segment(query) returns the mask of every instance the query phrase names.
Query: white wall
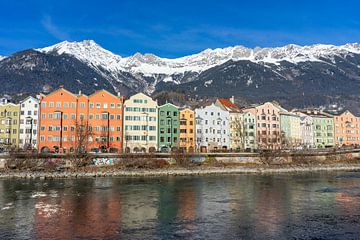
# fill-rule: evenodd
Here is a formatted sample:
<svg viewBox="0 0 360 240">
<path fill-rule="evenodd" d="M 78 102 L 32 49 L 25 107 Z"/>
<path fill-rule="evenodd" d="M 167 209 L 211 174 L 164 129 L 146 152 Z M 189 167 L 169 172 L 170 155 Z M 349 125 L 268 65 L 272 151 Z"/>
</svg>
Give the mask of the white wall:
<svg viewBox="0 0 360 240">
<path fill-rule="evenodd" d="M 31 144 L 31 147 L 37 149 L 38 143 L 38 141 L 37 136 L 38 136 L 39 102 L 36 98 L 32 97 L 29 97 L 20 102 L 20 118 L 19 141 L 19 147 L 22 148 L 29 146 Z M 31 139 L 31 143 L 30 142 Z"/>
<path fill-rule="evenodd" d="M 195 109 L 196 123 L 196 138 L 195 136 L 197 150 L 200 150 L 200 146 L 205 146 L 208 150 L 215 146 L 219 149 L 226 147 L 228 150 L 230 146 L 229 139 L 229 112 L 225 111 L 218 107 L 213 104 L 203 108 Z"/>
</svg>

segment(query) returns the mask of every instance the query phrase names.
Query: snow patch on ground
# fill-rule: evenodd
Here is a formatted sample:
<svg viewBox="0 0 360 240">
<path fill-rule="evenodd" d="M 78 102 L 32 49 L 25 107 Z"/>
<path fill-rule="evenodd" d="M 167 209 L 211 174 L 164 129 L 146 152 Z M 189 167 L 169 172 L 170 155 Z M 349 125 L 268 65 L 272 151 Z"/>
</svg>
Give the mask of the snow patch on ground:
<svg viewBox="0 0 360 240">
<path fill-rule="evenodd" d="M 204 86 L 207 87 L 213 83 L 213 80 L 209 80 L 204 82 Z"/>
<path fill-rule="evenodd" d="M 248 86 L 252 84 L 253 82 L 252 77 L 251 75 L 247 81 L 246 85 Z"/>
</svg>

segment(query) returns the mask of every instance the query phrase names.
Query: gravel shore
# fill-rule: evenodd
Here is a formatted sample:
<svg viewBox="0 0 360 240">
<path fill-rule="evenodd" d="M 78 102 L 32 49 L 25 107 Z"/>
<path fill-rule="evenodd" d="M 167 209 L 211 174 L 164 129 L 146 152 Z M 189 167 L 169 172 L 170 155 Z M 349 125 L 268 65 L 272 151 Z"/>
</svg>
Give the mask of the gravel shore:
<svg viewBox="0 0 360 240">
<path fill-rule="evenodd" d="M 270 174 L 293 173 L 325 171 L 360 171 L 360 164 L 334 164 L 330 165 L 322 165 L 312 166 L 308 165 L 300 166 L 267 166 L 247 167 L 243 166 L 227 167 L 208 167 L 188 169 L 184 168 L 173 168 L 150 170 L 122 170 L 114 169 L 108 170 L 99 168 L 97 171 L 80 171 L 46 172 L 31 172 L 21 171 L 0 172 L 0 179 L 14 178 L 33 179 L 45 179 L 68 178 L 81 178 L 104 177 L 144 177 L 167 176 L 184 176 L 205 175 L 218 174 L 216 175 L 227 174 L 245 174 L 249 173 L 254 174 Z"/>
</svg>

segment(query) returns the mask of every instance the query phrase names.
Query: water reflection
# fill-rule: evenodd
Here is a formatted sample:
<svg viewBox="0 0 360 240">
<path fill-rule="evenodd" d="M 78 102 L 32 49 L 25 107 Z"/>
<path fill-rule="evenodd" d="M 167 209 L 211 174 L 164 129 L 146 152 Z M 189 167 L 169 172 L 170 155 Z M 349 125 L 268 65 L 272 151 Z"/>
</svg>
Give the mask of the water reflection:
<svg viewBox="0 0 360 240">
<path fill-rule="evenodd" d="M 342 173 L 316 174 L 260 176 L 254 175 L 152 178 L 145 179 L 117 178 L 109 178 L 41 181 L 37 180 L 0 180 L 0 239 L 22 239 L 26 238 L 47 239 L 122 239 L 245 239 L 334 238 L 356 238 L 360 232 L 360 178 L 358 173 Z"/>
</svg>

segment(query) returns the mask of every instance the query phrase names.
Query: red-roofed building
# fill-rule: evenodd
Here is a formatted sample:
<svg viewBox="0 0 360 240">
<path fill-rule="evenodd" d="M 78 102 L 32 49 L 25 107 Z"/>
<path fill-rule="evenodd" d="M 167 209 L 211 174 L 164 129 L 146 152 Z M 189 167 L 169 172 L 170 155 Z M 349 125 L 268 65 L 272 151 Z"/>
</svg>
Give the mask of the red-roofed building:
<svg viewBox="0 0 360 240">
<path fill-rule="evenodd" d="M 244 113 L 235 103 L 234 97 L 229 98 L 231 99 L 218 98 L 214 104 L 222 109 L 229 112 L 229 126 L 230 132 L 229 130 L 230 149 L 237 151 L 252 150 L 256 149 L 256 119 L 254 114 L 250 113 Z"/>
</svg>

